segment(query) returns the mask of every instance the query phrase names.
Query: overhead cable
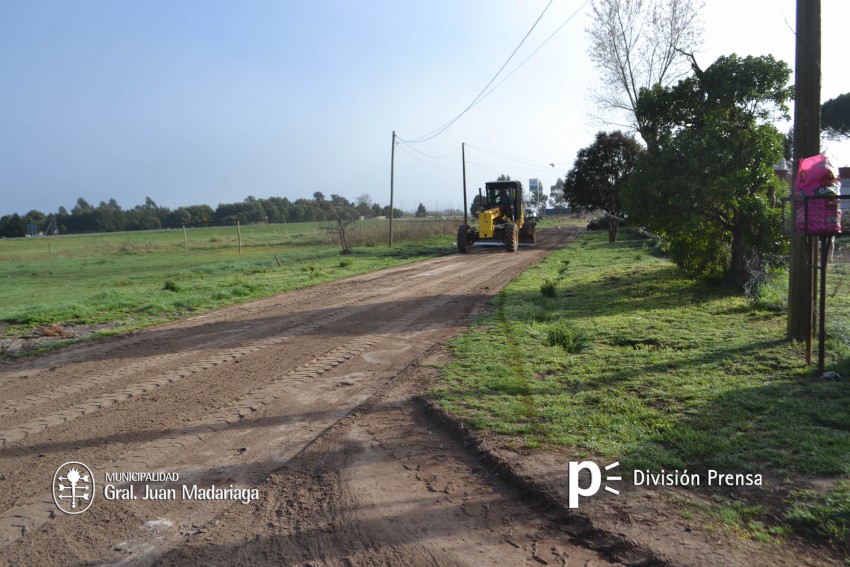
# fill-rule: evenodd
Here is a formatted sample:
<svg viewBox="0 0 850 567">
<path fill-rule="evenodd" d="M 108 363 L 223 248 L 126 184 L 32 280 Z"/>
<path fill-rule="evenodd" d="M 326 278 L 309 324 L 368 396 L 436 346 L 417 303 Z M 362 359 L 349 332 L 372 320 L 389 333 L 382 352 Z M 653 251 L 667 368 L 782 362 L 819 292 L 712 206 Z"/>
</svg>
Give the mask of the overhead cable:
<svg viewBox="0 0 850 567">
<path fill-rule="evenodd" d="M 424 142 L 437 136 L 449 128 L 484 97 L 486 92 L 508 64 L 530 35 L 542 18 L 554 0 L 550 0 L 537 19 L 523 38 L 505 62 L 482 90 L 464 110 L 450 121 L 436 129 L 414 140 L 407 140 L 399 139 L 408 144 L 412 144 Z"/>
<path fill-rule="evenodd" d="M 481 152 L 506 160 L 540 169 L 546 169 L 554 167 L 555 164 L 549 163 L 544 164 L 540 162 L 520 159 L 512 157 L 506 155 L 481 148 L 468 143 L 467 142 L 466 146 Z"/>
<path fill-rule="evenodd" d="M 443 155 L 436 156 L 424 153 L 418 150 L 409 144 L 409 143 L 399 140 L 403 143 L 411 150 L 425 157 L 432 159 L 445 159 L 451 157 L 455 155 L 460 151 L 459 147 L 447 154 Z"/>
<path fill-rule="evenodd" d="M 433 164 L 418 156 L 411 152 L 412 148 L 406 145 L 399 145 L 399 149 L 403 151 L 413 158 L 418 160 L 433 168 L 453 173 L 460 173 L 460 169 L 450 169 L 438 166 Z"/>
<path fill-rule="evenodd" d="M 467 160 L 466 164 L 486 169 L 495 168 L 508 169 L 502 164 L 490 163 Z M 551 170 L 551 168 L 534 167 L 526 167 L 510 166 L 511 171 L 516 170 L 535 172 L 541 172 L 545 171 L 547 172 Z"/>
<path fill-rule="evenodd" d="M 479 102 L 485 98 L 495 90 L 521 67 L 532 57 L 549 41 L 586 6 L 591 2 L 591 0 L 587 0 L 574 12 L 528 56 L 489 91 L 480 96 Z"/>
</svg>

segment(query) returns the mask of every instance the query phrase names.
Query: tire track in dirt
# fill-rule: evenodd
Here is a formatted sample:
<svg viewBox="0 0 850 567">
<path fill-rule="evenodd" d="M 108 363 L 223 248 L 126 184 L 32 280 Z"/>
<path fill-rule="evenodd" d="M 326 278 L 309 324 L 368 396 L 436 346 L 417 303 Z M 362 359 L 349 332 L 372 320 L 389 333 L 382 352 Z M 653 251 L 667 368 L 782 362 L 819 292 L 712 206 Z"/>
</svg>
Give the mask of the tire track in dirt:
<svg viewBox="0 0 850 567">
<path fill-rule="evenodd" d="M 358 355 L 375 343 L 375 339 L 365 338 L 333 350 L 323 357 L 290 371 L 284 376 L 285 380 L 275 382 L 235 401 L 211 415 L 164 440 L 151 442 L 109 463 L 100 464 L 97 469 L 106 472 L 133 471 L 146 470 L 152 466 L 161 467 L 166 464 L 179 462 L 179 453 L 194 444 L 206 442 L 209 436 L 225 429 L 260 411 L 262 407 L 269 405 L 269 400 L 280 399 L 296 382 L 302 384 L 306 381 L 319 376 Z M 49 492 L 44 494 L 38 500 L 11 509 L 0 514 L 0 547 L 7 545 L 21 534 L 32 530 L 55 516 L 55 507 Z"/>
<path fill-rule="evenodd" d="M 620 565 L 593 551 L 575 546 L 547 510 L 527 505 L 522 494 L 488 472 L 438 429 L 433 429 L 411 399 L 421 388 L 419 369 L 410 367 L 403 376 L 368 401 L 266 479 L 261 488 L 261 498 L 250 506 L 230 507 L 208 528 L 184 537 L 186 543 L 153 558 L 157 565 L 176 566 L 194 563 L 209 565 L 309 565 L 318 566 L 353 565 L 511 565 Z M 254 536 L 247 539 L 231 528 L 236 525 L 255 525 Z"/>
<path fill-rule="evenodd" d="M 56 371 L 76 363 L 84 363 L 102 356 L 106 349 L 114 356 L 119 353 L 161 348 L 170 349 L 179 354 L 184 344 L 191 346 L 198 341 L 198 336 L 189 336 L 184 332 L 187 320 L 200 325 L 208 321 L 219 320 L 217 313 L 209 313 L 184 320 L 157 326 L 155 330 L 149 329 L 134 332 L 119 338 L 110 337 L 93 344 L 84 344 L 45 356 L 22 359 L 15 364 L 15 368 L 0 373 L 0 387 L 7 389 L 15 386 L 20 387 L 30 383 L 39 373 Z M 415 271 L 409 264 L 375 273 L 359 275 L 313 287 L 296 290 L 275 297 L 246 304 L 227 310 L 227 321 L 237 324 L 269 311 L 290 310 L 295 313 L 305 305 L 310 306 L 314 300 L 326 301 L 328 296 L 339 298 L 351 295 L 350 285 L 373 284 Z M 217 337 L 211 334 L 209 347 L 222 346 L 230 339 L 226 335 Z M 372 291 L 366 290 L 356 297 L 351 297 L 346 303 L 355 303 L 373 295 Z"/>
<path fill-rule="evenodd" d="M 61 400 L 64 409 L 19 425 L 12 429 L 0 430 L 0 447 L 19 440 L 52 426 L 59 425 L 110 406 L 128 401 L 134 397 L 219 365 L 234 362 L 242 357 L 279 344 L 292 338 L 354 316 L 371 308 L 369 302 L 376 294 L 363 293 L 337 302 L 333 311 L 317 317 L 312 314 L 297 316 L 276 325 L 285 330 L 282 335 L 256 340 L 234 350 L 197 362 L 165 372 L 160 378 L 139 383 L 130 383 L 126 388 L 84 401 L 68 409 L 69 400 L 81 393 L 123 378 L 131 378 L 140 373 L 159 369 L 167 362 L 186 357 L 181 353 L 152 357 L 140 362 L 131 363 L 100 375 L 88 376 L 83 379 L 64 383 L 38 395 L 31 395 L 21 400 L 7 399 L 0 411 L 0 424 L 3 417 L 10 416 L 20 419 L 24 411 L 49 402 Z M 249 337 L 257 334 L 257 329 L 239 328 L 237 333 L 226 338 L 208 342 L 207 349 L 245 340 Z M 314 292 L 306 297 L 324 297 L 324 293 Z M 358 306 L 343 312 L 338 309 L 352 305 Z M 410 278 L 417 279 L 424 275 L 413 272 Z M 427 272 L 426 276 L 438 273 L 439 269 Z M 265 329 L 266 332 L 275 333 L 280 329 Z M 381 278 L 370 278 L 369 283 Z"/>
<path fill-rule="evenodd" d="M 166 454 L 170 463 L 177 453 L 195 442 L 201 442 L 206 439 L 197 432 L 204 430 L 218 432 L 252 414 L 257 414 L 259 408 L 268 405 L 270 399 L 278 399 L 295 383 L 304 383 L 316 378 L 353 358 L 378 342 L 378 338 L 367 337 L 333 349 L 323 356 L 288 372 L 278 381 L 254 391 L 190 428 L 171 437 L 166 443 L 160 442 L 148 446 L 148 451 L 136 451 L 131 461 L 121 460 L 108 466 L 100 466 L 99 470 L 135 470 L 148 467 Z M 289 337 L 276 337 L 262 341 L 262 346 L 242 348 L 237 352 L 225 353 L 222 358 L 203 361 L 182 369 L 178 375 L 166 375 L 157 380 L 135 385 L 132 389 L 102 397 L 54 416 L 47 416 L 36 422 L 35 426 L 59 425 L 75 418 L 89 415 L 110 403 L 126 401 L 195 373 L 203 371 L 274 344 L 278 344 Z M 50 518 L 53 507 L 50 497 L 47 493 L 41 497 L 38 504 L 19 507 L 0 515 L 0 547 L 4 542 L 3 533 L 7 534 L 6 539 L 12 538 L 22 530 L 31 530 Z M 437 309 L 453 301 L 452 296 L 435 301 L 431 301 L 390 321 L 385 331 L 391 335 L 405 329 L 414 328 L 416 323 Z M 19 437 L 9 442 L 24 439 L 29 431 L 26 425 L 11 433 L 18 433 Z M 308 327 L 316 328 L 337 318 L 328 318 L 324 321 L 315 321 Z M 478 284 L 472 283 L 455 291 L 465 293 L 475 288 Z M 49 423 L 48 419 L 54 419 L 56 423 Z M 363 306 L 358 312 L 368 308 Z M 306 326 L 301 332 L 306 332 Z"/>
<path fill-rule="evenodd" d="M 460 329 L 464 321 L 509 280 L 545 256 L 547 247 L 563 245 L 566 235 L 550 235 L 538 249 L 525 249 L 515 256 L 487 250 L 464 257 L 446 257 L 350 279 L 194 318 L 100 345 L 83 345 L 84 357 L 71 348 L 35 363 L 30 361 L 0 369 L 0 384 L 10 384 L 26 374 L 48 392 L 57 373 L 98 381 L 98 387 L 114 383 L 107 376 L 129 358 L 133 376 L 148 378 L 75 405 L 70 419 L 31 431 L 62 412 L 49 412 L 17 425 L 18 436 L 1 448 L 0 482 L 17 491 L 15 497 L 5 499 L 0 518 L 1 555 L 25 563 L 34 553 L 61 558 L 62 550 L 73 549 L 80 562 L 128 561 L 141 565 L 181 547 L 190 533 L 208 529 L 211 521 L 236 505 L 229 502 L 128 502 L 100 501 L 82 518 L 57 516 L 46 488 L 50 480 L 22 477 L 25 470 L 51 474 L 70 450 L 82 462 L 97 463 L 96 471 L 160 470 L 177 471 L 188 481 L 234 483 L 238 486 L 266 487 L 270 475 L 338 429 L 344 420 L 350 419 L 432 345 Z M 169 368 L 156 378 L 149 378 L 163 368 L 163 348 L 189 357 L 177 368 Z M 174 528 L 161 533 L 144 524 L 156 516 L 170 519 Z M 97 432 L 115 430 L 118 424 L 136 424 L 131 432 L 99 437 Z M 150 407 L 159 409 L 155 419 L 146 419 Z M 50 404 L 32 404 L 22 415 Z M 114 394 L 131 394 L 116 404 Z M 399 558 L 407 557 L 410 550 L 399 548 Z M 82 529 L 86 545 L 77 543 Z"/>
</svg>

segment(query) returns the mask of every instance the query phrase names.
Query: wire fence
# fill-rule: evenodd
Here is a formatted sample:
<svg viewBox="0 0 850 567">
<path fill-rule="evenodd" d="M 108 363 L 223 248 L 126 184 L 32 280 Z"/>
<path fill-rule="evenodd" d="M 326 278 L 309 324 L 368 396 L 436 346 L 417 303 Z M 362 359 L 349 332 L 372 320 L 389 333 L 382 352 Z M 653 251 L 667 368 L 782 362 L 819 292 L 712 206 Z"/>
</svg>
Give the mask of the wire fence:
<svg viewBox="0 0 850 567">
<path fill-rule="evenodd" d="M 850 195 L 830 195 L 783 200 L 783 225 L 788 234 L 805 234 L 811 251 L 810 258 L 812 298 L 814 315 L 813 326 L 814 341 L 818 340 L 820 293 L 825 299 L 824 318 L 827 350 L 833 351 L 827 358 L 832 358 L 850 355 Z M 817 234 L 828 224 L 838 233 L 833 234 Z M 825 271 L 825 288 L 821 291 L 821 277 Z M 824 213 L 829 218 L 823 223 Z M 795 213 L 795 204 L 799 213 Z"/>
<path fill-rule="evenodd" d="M 845 221 L 842 232 L 844 235 L 835 238 L 831 259 L 827 266 L 826 291 L 826 316 L 825 320 L 828 335 L 842 343 L 846 348 L 850 350 L 850 223 Z M 850 213 L 844 216 L 850 221 Z"/>
</svg>

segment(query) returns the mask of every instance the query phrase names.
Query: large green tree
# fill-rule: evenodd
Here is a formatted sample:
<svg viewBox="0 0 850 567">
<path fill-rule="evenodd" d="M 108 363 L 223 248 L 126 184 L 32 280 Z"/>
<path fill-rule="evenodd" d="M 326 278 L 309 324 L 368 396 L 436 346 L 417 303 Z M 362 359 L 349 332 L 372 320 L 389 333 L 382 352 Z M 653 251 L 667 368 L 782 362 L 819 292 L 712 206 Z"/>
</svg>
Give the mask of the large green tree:
<svg viewBox="0 0 850 567">
<path fill-rule="evenodd" d="M 630 218 L 663 238 L 673 260 L 691 275 L 711 279 L 724 279 L 741 287 L 748 280 L 747 259 L 753 255 L 769 257 L 784 250 L 780 211 L 771 206 L 767 188 L 776 183 L 773 166 L 783 155 L 783 137 L 772 124 L 776 118 L 789 115 L 786 104 L 791 95 L 788 64 L 768 56 L 742 58 L 733 55 L 720 58 L 704 71 L 694 61 L 692 74 L 674 86 L 642 90 L 636 112 L 656 127 L 657 143 L 640 160 L 622 195 L 623 205 Z"/>
<path fill-rule="evenodd" d="M 850 138 L 850 93 L 845 93 L 833 99 L 828 100 L 824 102 L 821 108 L 821 127 L 827 137 L 837 140 Z"/>
<path fill-rule="evenodd" d="M 626 181 L 638 162 L 638 158 L 644 150 L 634 138 L 619 131 L 609 133 L 603 132 L 597 133 L 594 143 L 578 152 L 575 162 L 567 174 L 564 184 L 564 198 L 576 209 L 584 210 L 601 209 L 609 214 L 608 230 L 610 243 L 616 241 L 620 217 L 623 213 L 620 197 L 620 193 Z"/>
</svg>

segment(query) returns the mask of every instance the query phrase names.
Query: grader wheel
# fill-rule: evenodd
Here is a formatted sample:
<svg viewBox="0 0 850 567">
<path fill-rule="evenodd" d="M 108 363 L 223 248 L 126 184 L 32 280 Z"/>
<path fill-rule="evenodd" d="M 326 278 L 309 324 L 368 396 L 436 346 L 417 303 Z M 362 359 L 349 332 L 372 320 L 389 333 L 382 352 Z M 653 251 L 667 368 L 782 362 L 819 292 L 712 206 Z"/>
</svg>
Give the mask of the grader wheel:
<svg viewBox="0 0 850 567">
<path fill-rule="evenodd" d="M 457 240 L 457 244 L 458 252 L 462 254 L 468 253 L 471 246 L 469 239 L 469 225 L 461 225 L 458 230 Z"/>
<path fill-rule="evenodd" d="M 526 222 L 520 231 L 519 241 L 522 243 L 536 243 L 536 223 L 532 222 Z"/>
<path fill-rule="evenodd" d="M 516 224 L 512 223 L 507 223 L 504 228 L 504 232 L 503 237 L 507 252 L 517 252 L 518 248 L 518 229 Z"/>
</svg>

